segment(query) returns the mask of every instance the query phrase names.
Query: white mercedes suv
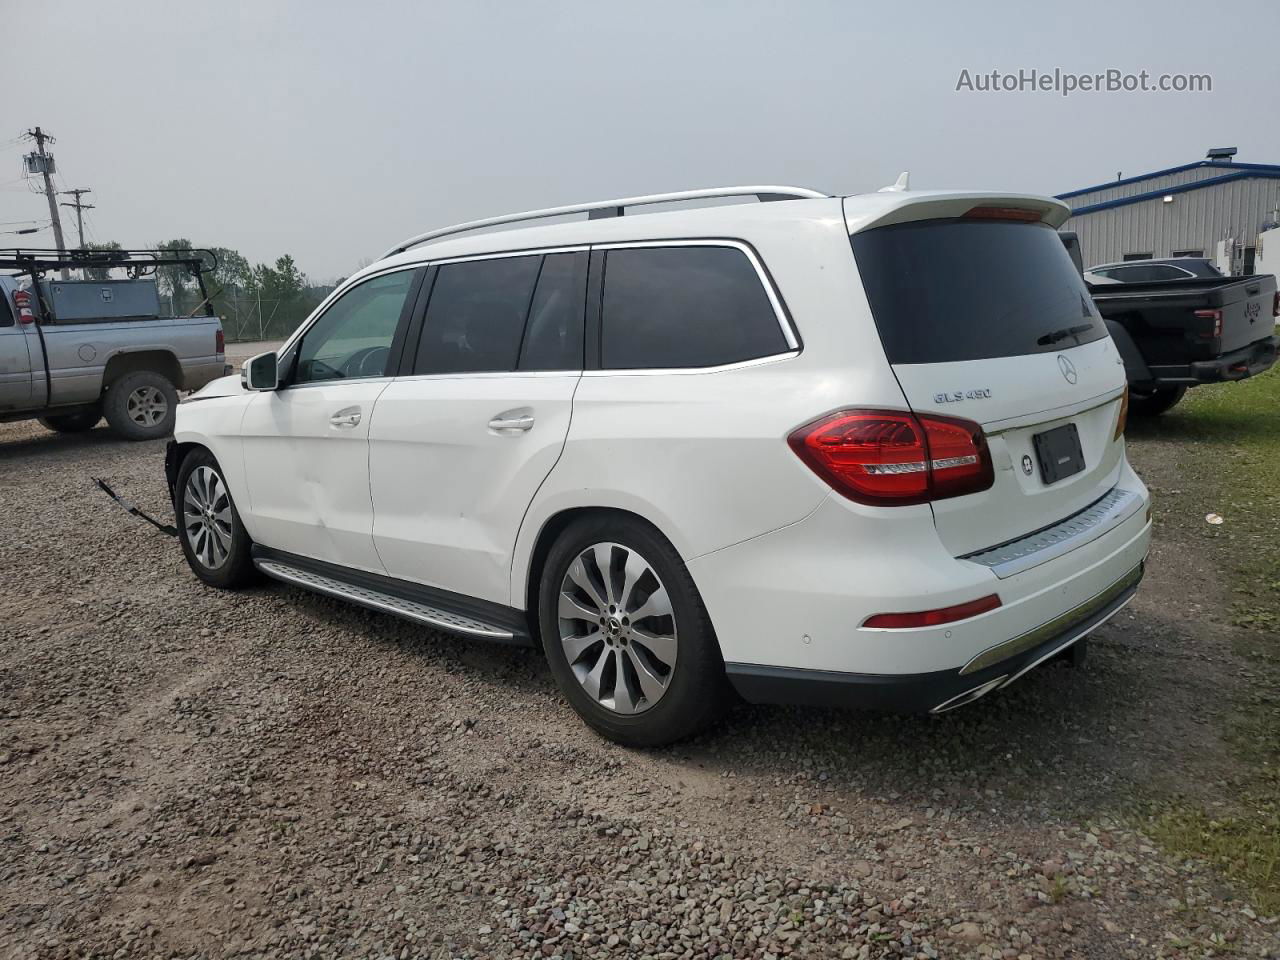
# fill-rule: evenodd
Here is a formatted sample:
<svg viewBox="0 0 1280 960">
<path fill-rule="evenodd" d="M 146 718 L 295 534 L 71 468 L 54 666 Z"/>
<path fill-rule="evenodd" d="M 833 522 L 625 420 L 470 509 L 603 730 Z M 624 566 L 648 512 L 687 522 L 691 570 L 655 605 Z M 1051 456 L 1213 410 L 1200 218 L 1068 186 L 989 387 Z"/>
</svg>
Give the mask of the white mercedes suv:
<svg viewBox="0 0 1280 960">
<path fill-rule="evenodd" d="M 942 712 L 1005 686 L 1078 641 L 1129 601 L 1139 584 L 1151 534 L 1147 491 L 1125 459 L 1125 368 L 1055 229 L 1070 213 L 1061 201 L 1032 195 L 910 191 L 899 185 L 874 194 L 838 198 L 791 187 L 743 187 L 625 199 L 475 221 L 415 237 L 342 284 L 277 352 L 250 359 L 241 377 L 217 380 L 181 405 L 166 465 L 184 552 L 196 576 L 217 587 L 242 586 L 258 573 L 467 637 L 531 644 L 543 650 L 563 694 L 589 725 L 622 744 L 653 745 L 687 736 L 712 720 L 732 690 L 748 700 Z M 627 208 L 724 196 L 761 200 L 633 215 Z M 513 228 L 514 224 L 577 212 L 588 219 Z"/>
</svg>

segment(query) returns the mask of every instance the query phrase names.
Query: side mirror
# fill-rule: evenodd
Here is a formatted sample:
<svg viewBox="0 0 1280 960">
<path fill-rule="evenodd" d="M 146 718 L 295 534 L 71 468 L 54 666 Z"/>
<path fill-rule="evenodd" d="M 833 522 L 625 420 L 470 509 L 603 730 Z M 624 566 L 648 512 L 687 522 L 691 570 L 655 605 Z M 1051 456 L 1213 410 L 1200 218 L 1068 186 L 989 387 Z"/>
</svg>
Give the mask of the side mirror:
<svg viewBox="0 0 1280 960">
<path fill-rule="evenodd" d="M 247 360 L 243 365 L 241 378 L 243 387 L 252 391 L 275 391 L 279 385 L 278 357 L 275 352 L 267 352 L 255 356 Z"/>
</svg>

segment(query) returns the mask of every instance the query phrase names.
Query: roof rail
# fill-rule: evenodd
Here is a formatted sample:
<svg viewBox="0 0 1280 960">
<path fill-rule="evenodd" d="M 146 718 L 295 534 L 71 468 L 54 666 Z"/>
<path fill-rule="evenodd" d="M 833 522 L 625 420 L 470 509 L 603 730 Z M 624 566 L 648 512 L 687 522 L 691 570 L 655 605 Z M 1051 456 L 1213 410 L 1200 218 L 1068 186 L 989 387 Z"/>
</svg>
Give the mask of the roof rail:
<svg viewBox="0 0 1280 960">
<path fill-rule="evenodd" d="M 492 217 L 463 223 L 427 232 L 411 238 L 388 251 L 381 259 L 397 254 L 420 244 L 445 237 L 488 227 L 542 219 L 578 213 L 589 213 L 591 218 L 621 216 L 624 209 L 628 207 L 702 199 L 755 196 L 761 202 L 796 199 L 821 199 L 830 196 L 815 190 L 799 187 L 763 185 L 699 189 L 563 206 Z"/>
</svg>

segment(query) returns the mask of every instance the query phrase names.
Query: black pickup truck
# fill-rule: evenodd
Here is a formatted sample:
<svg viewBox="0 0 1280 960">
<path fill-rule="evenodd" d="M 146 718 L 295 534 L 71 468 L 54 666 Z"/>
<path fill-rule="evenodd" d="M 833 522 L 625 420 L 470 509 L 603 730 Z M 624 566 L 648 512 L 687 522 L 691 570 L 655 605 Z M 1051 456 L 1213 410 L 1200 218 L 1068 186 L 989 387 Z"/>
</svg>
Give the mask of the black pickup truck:
<svg viewBox="0 0 1280 960">
<path fill-rule="evenodd" d="M 1125 363 L 1130 392 L 1130 409 L 1136 414 L 1157 416 L 1175 406 L 1189 387 L 1207 383 L 1241 380 L 1264 372 L 1275 364 L 1280 343 L 1275 326 L 1280 307 L 1275 275 L 1197 277 L 1185 279 L 1086 285 Z M 1078 270 L 1084 275 L 1078 239 L 1075 233 L 1064 231 L 1059 234 Z"/>
<path fill-rule="evenodd" d="M 1209 277 L 1090 286 L 1090 292 L 1123 358 L 1130 387 L 1130 405 L 1135 414 L 1158 415 L 1173 407 L 1192 385 L 1239 380 L 1267 371 L 1276 361 L 1280 339 L 1275 332 L 1275 318 L 1280 312 L 1276 278 L 1270 274 L 1239 277 Z"/>
</svg>

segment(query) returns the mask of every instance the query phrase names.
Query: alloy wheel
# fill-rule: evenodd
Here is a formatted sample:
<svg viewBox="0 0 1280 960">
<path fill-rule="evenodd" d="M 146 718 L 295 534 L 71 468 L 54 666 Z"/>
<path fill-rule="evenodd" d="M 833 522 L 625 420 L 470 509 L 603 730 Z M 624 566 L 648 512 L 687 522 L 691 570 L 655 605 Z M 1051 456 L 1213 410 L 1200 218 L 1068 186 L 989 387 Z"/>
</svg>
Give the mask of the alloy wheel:
<svg viewBox="0 0 1280 960">
<path fill-rule="evenodd" d="M 673 675 L 678 653 L 678 636 L 669 594 L 651 564 L 633 548 L 616 543 L 597 543 L 582 551 L 569 565 L 558 592 L 559 639 L 566 659 L 579 683 L 598 705 L 618 714 L 638 714 L 650 709 L 666 693 Z"/>
<path fill-rule="evenodd" d="M 202 465 L 195 468 L 188 477 L 183 496 L 183 522 L 188 541 L 194 554 L 206 568 L 217 569 L 225 563 L 229 555 L 232 541 L 232 516 L 230 499 L 223 480 L 212 467 Z"/>
<path fill-rule="evenodd" d="M 168 411 L 168 402 L 162 391 L 153 386 L 141 386 L 131 392 L 126 401 L 126 413 L 132 421 L 143 427 L 153 427 L 163 421 Z"/>
</svg>

